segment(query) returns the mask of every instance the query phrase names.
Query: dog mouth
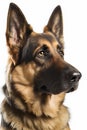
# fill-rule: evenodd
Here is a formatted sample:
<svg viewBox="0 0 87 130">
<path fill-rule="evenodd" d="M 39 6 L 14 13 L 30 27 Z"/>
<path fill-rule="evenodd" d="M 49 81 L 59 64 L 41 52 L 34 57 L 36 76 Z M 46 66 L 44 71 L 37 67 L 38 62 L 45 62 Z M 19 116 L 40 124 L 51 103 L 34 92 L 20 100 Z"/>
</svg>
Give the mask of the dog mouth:
<svg viewBox="0 0 87 130">
<path fill-rule="evenodd" d="M 72 71 L 65 73 L 60 71 L 56 72 L 56 69 L 53 69 L 52 67 L 51 71 L 51 73 L 49 69 L 47 72 L 45 71 L 39 75 L 38 76 L 35 81 L 35 89 L 42 93 L 49 94 L 58 94 L 62 92 L 68 93 L 71 92 L 75 91 L 77 89 L 79 81 L 81 77 L 81 73 L 80 72 L 76 72 L 78 73 Z M 51 77 L 53 73 L 54 77 L 53 78 Z M 58 73 L 59 72 L 61 73 Z"/>
<path fill-rule="evenodd" d="M 41 86 L 39 91 L 46 94 L 54 94 L 55 95 L 60 93 L 64 91 L 61 89 L 59 91 L 58 87 L 53 87 L 53 90 L 52 88 L 50 89 L 51 88 L 45 85 L 43 85 Z"/>
<path fill-rule="evenodd" d="M 76 90 L 77 90 L 78 87 L 78 83 L 76 84 L 75 85 L 70 87 L 71 88 L 67 90 L 66 93 L 72 92 Z"/>
<path fill-rule="evenodd" d="M 59 87 L 61 88 L 63 89 L 58 89 L 60 88 L 57 86 L 54 87 L 53 85 L 53 89 L 49 89 L 49 87 L 45 85 L 43 85 L 40 87 L 40 91 L 43 93 L 50 94 L 58 94 L 62 92 L 69 93 L 74 91 L 77 90 L 78 86 L 78 83 L 74 84 L 73 86 L 71 85 L 68 87 Z"/>
<path fill-rule="evenodd" d="M 43 93 L 47 93 L 50 94 L 50 92 L 47 87 L 46 85 L 42 85 L 40 88 L 40 89 Z"/>
</svg>

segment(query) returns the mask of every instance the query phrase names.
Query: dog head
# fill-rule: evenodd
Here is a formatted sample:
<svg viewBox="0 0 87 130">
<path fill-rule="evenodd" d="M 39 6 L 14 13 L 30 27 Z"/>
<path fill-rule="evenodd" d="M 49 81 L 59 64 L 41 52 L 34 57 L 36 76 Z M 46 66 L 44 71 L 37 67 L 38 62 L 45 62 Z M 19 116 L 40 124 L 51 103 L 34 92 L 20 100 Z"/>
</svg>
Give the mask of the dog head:
<svg viewBox="0 0 87 130">
<path fill-rule="evenodd" d="M 69 92 L 74 90 L 77 88 L 79 80 L 81 77 L 81 73 L 74 67 L 68 63 L 64 60 L 64 48 L 63 33 L 63 29 L 62 14 L 60 6 L 57 6 L 53 12 L 49 20 L 47 25 L 45 27 L 43 33 L 38 33 L 34 32 L 31 26 L 27 22 L 22 12 L 21 11 L 15 4 L 11 3 L 9 9 L 7 23 L 7 28 L 6 33 L 7 43 L 9 54 L 9 59 L 10 69 L 8 73 L 9 77 L 8 80 L 16 86 L 18 91 L 26 91 L 27 94 L 28 92 L 28 88 L 30 89 L 32 85 L 33 87 L 33 91 L 35 92 L 49 94 L 58 94 L 62 92 Z M 26 86 L 28 87 L 23 87 Z"/>
</svg>

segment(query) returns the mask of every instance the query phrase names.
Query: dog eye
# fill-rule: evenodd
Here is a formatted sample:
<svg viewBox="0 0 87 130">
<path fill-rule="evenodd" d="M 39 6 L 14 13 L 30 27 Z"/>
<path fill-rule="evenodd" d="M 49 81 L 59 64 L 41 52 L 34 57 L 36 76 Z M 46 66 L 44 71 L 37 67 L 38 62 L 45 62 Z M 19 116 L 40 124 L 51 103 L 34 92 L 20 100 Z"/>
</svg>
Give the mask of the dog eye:
<svg viewBox="0 0 87 130">
<path fill-rule="evenodd" d="M 39 50 L 37 55 L 41 58 L 43 58 L 49 55 L 49 51 L 47 46 L 46 45 L 42 45 L 44 46 L 40 49 L 42 50 Z"/>
<path fill-rule="evenodd" d="M 38 52 L 38 56 L 43 58 L 44 57 L 48 55 L 48 51 L 47 51 L 42 50 Z"/>
<path fill-rule="evenodd" d="M 61 46 L 59 46 L 58 45 L 57 50 L 61 57 L 65 56 L 64 55 L 64 54 L 63 50 Z"/>
<path fill-rule="evenodd" d="M 63 57 L 64 56 L 64 52 L 60 50 L 60 51 L 57 52 L 61 55 L 59 56 Z"/>
<path fill-rule="evenodd" d="M 38 51 L 38 56 L 40 57 L 44 57 L 45 55 L 44 51 L 40 51 L 39 53 Z"/>
</svg>

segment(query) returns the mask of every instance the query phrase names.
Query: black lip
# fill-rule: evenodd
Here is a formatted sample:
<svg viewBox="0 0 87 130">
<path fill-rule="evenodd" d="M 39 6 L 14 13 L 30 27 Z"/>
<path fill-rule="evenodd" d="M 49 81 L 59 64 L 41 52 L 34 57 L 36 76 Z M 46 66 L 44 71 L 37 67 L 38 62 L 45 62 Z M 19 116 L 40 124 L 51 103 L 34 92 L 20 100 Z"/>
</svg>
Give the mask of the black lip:
<svg viewBox="0 0 87 130">
<path fill-rule="evenodd" d="M 78 83 L 77 83 L 72 86 L 71 84 L 71 87 L 65 92 L 67 93 L 72 92 L 76 90 L 77 90 L 78 86 Z"/>
<path fill-rule="evenodd" d="M 57 90 L 53 89 L 55 90 L 47 89 L 49 88 L 45 85 L 44 85 L 40 87 L 40 91 L 43 93 L 48 94 L 58 94 L 62 92 L 62 90 Z"/>
<path fill-rule="evenodd" d="M 78 87 L 78 83 L 77 83 L 73 85 L 72 84 L 68 85 L 70 86 L 66 88 L 68 89 L 64 88 L 62 89 L 51 89 L 53 90 L 49 89 L 50 88 L 45 85 L 43 85 L 40 87 L 40 91 L 43 93 L 48 94 L 58 94 L 62 92 L 63 92 L 67 93 L 75 91 Z M 53 87 L 56 88 L 58 87 Z"/>
</svg>

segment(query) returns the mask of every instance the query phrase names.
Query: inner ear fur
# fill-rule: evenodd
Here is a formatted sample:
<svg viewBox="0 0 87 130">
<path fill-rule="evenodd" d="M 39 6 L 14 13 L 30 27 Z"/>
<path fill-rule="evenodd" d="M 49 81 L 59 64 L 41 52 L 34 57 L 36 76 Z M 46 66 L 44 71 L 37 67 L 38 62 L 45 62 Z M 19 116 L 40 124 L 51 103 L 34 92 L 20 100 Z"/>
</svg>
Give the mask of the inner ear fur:
<svg viewBox="0 0 87 130">
<path fill-rule="evenodd" d="M 22 12 L 19 8 L 18 6 L 13 3 L 11 3 L 9 7 L 7 19 L 7 23 L 6 36 L 7 43 L 8 49 L 10 56 L 10 57 L 14 64 L 16 64 L 18 61 L 19 56 L 20 52 L 20 51 L 25 44 L 27 42 L 22 42 L 27 39 L 25 38 L 30 35 L 30 34 L 33 30 L 32 28 L 27 22 Z"/>
<path fill-rule="evenodd" d="M 60 6 L 57 6 L 52 13 L 50 17 L 47 25 L 45 26 L 44 31 L 45 32 L 49 31 L 50 32 L 54 34 L 57 40 L 63 43 L 63 24 L 62 11 Z"/>
</svg>

